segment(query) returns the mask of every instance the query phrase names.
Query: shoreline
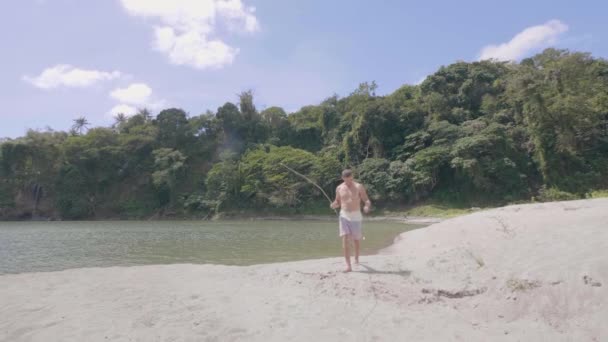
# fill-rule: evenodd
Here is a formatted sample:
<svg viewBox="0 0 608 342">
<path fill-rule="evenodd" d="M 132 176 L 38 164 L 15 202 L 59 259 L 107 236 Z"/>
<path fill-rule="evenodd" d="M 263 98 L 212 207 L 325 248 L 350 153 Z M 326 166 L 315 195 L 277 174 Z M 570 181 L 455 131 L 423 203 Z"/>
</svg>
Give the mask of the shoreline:
<svg viewBox="0 0 608 342">
<path fill-rule="evenodd" d="M 217 219 L 208 220 L 204 220 L 200 218 L 178 218 L 148 219 L 129 219 L 107 218 L 96 220 L 43 220 L 39 219 L 33 220 L 8 220 L 4 221 L 0 220 L 0 222 L 89 222 L 104 222 L 155 221 L 163 222 L 164 221 L 189 221 L 212 222 L 247 221 L 335 221 L 336 215 L 295 215 L 291 216 L 271 215 L 266 216 L 253 216 L 231 217 L 225 217 Z M 365 216 L 363 221 L 378 222 L 392 222 L 408 224 L 432 224 L 441 222 L 449 218 L 418 216 L 388 216 L 380 215 L 378 216 Z"/>
<path fill-rule="evenodd" d="M 444 221 L 446 219 L 435 217 L 407 216 L 364 216 L 364 221 L 375 222 L 392 222 L 408 224 L 432 224 Z M 264 216 L 249 218 L 222 219 L 219 221 L 241 220 L 264 221 L 287 221 L 291 220 L 300 221 L 335 221 L 337 216 L 309 215 L 297 215 L 295 216 Z"/>
<path fill-rule="evenodd" d="M 246 266 L 198 265 L 187 264 L 73 269 L 58 272 L 0 275 L 0 340 L 21 341 L 45 341 L 51 339 L 64 341 L 185 340 L 284 341 L 329 341 L 349 339 L 370 340 L 392 340 L 395 336 L 418 341 L 454 340 L 479 341 L 545 340 L 558 341 L 599 341 L 608 338 L 608 328 L 604 322 L 608 314 L 608 199 L 597 199 L 509 206 L 470 214 L 400 234 L 390 246 L 373 255 L 364 257 L 352 273 L 342 273 L 343 257 Z M 444 328 L 437 330 L 438 321 Z"/>
</svg>

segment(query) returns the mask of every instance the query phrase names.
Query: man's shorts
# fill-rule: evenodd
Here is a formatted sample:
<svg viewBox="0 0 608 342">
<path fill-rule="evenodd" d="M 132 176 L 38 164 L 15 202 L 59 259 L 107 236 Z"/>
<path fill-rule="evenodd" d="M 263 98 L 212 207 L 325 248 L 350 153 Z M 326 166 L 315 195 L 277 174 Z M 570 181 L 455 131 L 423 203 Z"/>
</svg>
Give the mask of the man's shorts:
<svg viewBox="0 0 608 342">
<path fill-rule="evenodd" d="M 362 226 L 361 213 L 356 213 L 359 215 L 348 215 L 351 213 L 345 212 L 347 213 L 341 212 L 339 220 L 339 236 L 341 237 L 346 235 L 350 235 L 355 240 L 361 240 L 363 236 L 362 233 Z M 348 218 L 345 216 L 349 216 Z"/>
</svg>

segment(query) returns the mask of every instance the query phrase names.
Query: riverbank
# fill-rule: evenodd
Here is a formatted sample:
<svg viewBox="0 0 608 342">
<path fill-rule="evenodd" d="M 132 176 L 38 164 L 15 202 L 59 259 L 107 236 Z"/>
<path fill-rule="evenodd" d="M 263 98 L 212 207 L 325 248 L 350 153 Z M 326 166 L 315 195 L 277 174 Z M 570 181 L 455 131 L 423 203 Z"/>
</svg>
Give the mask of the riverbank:
<svg viewBox="0 0 608 342">
<path fill-rule="evenodd" d="M 214 215 L 210 213 L 204 214 L 187 214 L 162 210 L 153 214 L 133 216 L 127 215 L 105 215 L 85 219 L 89 221 L 133 221 L 141 220 L 156 221 L 179 220 L 268 220 L 334 220 L 334 214 L 324 205 L 302 209 L 298 212 L 263 210 L 231 210 Z M 484 203 L 479 206 L 465 206 L 460 203 L 450 203 L 438 201 L 428 201 L 406 206 L 400 205 L 386 206 L 374 209 L 367 218 L 372 221 L 399 222 L 417 224 L 426 224 L 437 223 L 443 220 L 473 213 L 478 211 L 493 209 L 502 206 L 497 203 Z M 48 216 L 19 215 L 7 216 L 0 207 L 0 222 L 5 221 L 62 221 L 58 213 Z M 608 190 L 595 190 L 585 195 L 589 199 L 608 198 Z M 517 204 L 528 204 L 543 203 L 543 201 L 537 202 L 538 198 L 531 201 L 525 201 Z M 554 201 L 558 199 L 552 199 L 544 199 Z"/>
<path fill-rule="evenodd" d="M 511 206 L 473 213 L 400 235 L 394 244 L 377 255 L 365 257 L 352 273 L 340 273 L 344 261 L 339 258 L 250 266 L 188 265 L 149 266 L 76 269 L 58 272 L 0 276 L 0 341 L 126 341 L 130 340 L 231 341 L 328 341 L 342 340 L 367 341 L 393 341 L 397 338 L 420 341 L 541 341 L 600 341 L 608 339 L 608 329 L 604 322 L 608 314 L 608 199 L 598 199 Z"/>
<path fill-rule="evenodd" d="M 298 214 L 290 215 L 265 215 L 241 213 L 232 213 L 227 215 L 223 215 L 216 217 L 207 217 L 203 218 L 197 217 L 182 217 L 178 218 L 172 217 L 164 217 L 154 216 L 144 221 L 190 221 L 196 220 L 227 221 L 240 221 L 244 220 L 259 221 L 336 221 L 336 215 L 302 215 Z M 448 218 L 466 214 L 464 212 L 457 215 L 443 215 L 439 214 L 435 217 L 430 215 L 410 216 L 404 213 L 385 212 L 379 215 L 366 216 L 364 220 L 374 222 L 394 222 L 408 224 L 431 224 L 440 222 Z M 8 220 L 3 222 L 62 221 L 58 219 L 46 218 L 39 217 L 34 219 L 20 220 Z M 133 219 L 105 218 L 102 220 L 85 220 L 88 221 L 138 221 Z M 73 223 L 78 221 L 69 221 Z"/>
<path fill-rule="evenodd" d="M 391 222 L 409 224 L 428 224 L 439 223 L 445 219 L 438 217 L 410 216 L 384 216 L 378 215 L 376 216 L 365 216 L 364 220 L 367 222 Z M 239 217 L 238 220 L 267 221 L 336 221 L 336 215 L 327 216 L 325 215 L 295 215 L 291 216 L 268 216 L 246 217 Z M 230 218 L 224 220 L 231 220 L 236 218 Z"/>
</svg>

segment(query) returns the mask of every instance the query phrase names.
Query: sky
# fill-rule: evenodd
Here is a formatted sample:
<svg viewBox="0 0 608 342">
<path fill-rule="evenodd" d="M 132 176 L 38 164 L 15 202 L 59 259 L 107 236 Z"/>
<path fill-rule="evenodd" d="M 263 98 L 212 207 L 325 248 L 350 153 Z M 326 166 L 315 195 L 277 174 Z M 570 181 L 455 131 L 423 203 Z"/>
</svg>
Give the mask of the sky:
<svg viewBox="0 0 608 342">
<path fill-rule="evenodd" d="M 525 0 L 500 1 L 317 0 L 8 0 L 1 5 L 0 18 L 0 99 L 3 108 L 0 114 L 0 137 L 13 138 L 24 135 L 27 129 L 69 130 L 75 118 L 83 116 L 94 126 L 110 126 L 118 112 L 130 115 L 145 107 L 156 113 L 165 108 L 178 107 L 193 115 L 216 109 L 227 101 L 237 102 L 237 93 L 251 88 L 259 109 L 278 105 L 291 113 L 305 105 L 315 104 L 332 95 L 346 96 L 362 82 L 377 81 L 379 94 L 389 94 L 404 84 L 417 84 L 440 67 L 458 61 L 474 61 L 488 58 L 517 61 L 550 47 L 589 52 L 595 57 L 608 58 L 608 1 Z"/>
</svg>

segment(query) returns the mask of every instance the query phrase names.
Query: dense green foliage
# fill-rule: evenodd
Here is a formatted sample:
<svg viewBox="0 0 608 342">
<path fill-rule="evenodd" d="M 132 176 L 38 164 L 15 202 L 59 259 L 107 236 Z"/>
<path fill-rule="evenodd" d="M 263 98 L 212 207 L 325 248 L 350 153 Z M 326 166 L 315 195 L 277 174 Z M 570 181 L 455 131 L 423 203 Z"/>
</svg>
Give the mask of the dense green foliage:
<svg viewBox="0 0 608 342">
<path fill-rule="evenodd" d="M 353 167 L 376 203 L 413 203 L 429 199 L 465 203 L 502 203 L 536 198 L 543 200 L 580 198 L 593 190 L 608 187 L 608 61 L 585 54 L 549 49 L 540 54 L 517 63 L 485 61 L 470 63 L 460 62 L 441 68 L 418 86 L 405 85 L 388 96 L 376 96 L 376 83 L 363 83 L 348 97 L 331 96 L 318 105 L 307 106 L 289 115 L 278 106 L 257 111 L 251 91 L 242 93 L 237 104 L 227 103 L 213 112 L 191 117 L 181 109 L 166 109 L 154 116 L 146 110 L 128 118 L 120 114 L 111 128 L 88 128 L 86 118 L 78 118 L 69 132 L 29 131 L 24 137 L 4 140 L 0 146 L 0 216 L 6 218 L 33 215 L 57 216 L 68 219 L 183 215 L 202 216 L 236 210 L 259 210 L 292 213 L 327 206 L 327 201 L 317 189 L 281 165 L 286 165 L 310 177 L 332 195 L 342 168 Z"/>
</svg>

